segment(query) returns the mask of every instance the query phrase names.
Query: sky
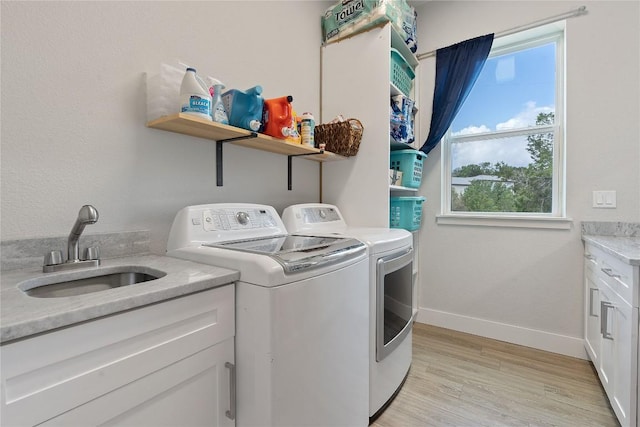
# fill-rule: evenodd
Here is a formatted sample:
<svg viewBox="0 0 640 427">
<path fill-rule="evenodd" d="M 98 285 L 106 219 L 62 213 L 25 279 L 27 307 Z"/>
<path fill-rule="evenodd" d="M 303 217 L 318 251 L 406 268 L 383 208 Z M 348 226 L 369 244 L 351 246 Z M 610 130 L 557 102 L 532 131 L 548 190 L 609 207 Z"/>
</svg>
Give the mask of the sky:
<svg viewBox="0 0 640 427">
<path fill-rule="evenodd" d="M 555 111 L 555 45 L 551 43 L 545 45 L 514 53 L 488 59 L 472 90 L 452 125 L 452 133 L 459 135 L 527 127 L 535 124 L 538 113 Z M 515 166 L 524 166 L 531 162 L 526 147 L 526 137 L 508 138 L 461 144 L 454 144 L 452 169 L 460 166 L 488 161 L 492 163 L 502 161 Z"/>
</svg>

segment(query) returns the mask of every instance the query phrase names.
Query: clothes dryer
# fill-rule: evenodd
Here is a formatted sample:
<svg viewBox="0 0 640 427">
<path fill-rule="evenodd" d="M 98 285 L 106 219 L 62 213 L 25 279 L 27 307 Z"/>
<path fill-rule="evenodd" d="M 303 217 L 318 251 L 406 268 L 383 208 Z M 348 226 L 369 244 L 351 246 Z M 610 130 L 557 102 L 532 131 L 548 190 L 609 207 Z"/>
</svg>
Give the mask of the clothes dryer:
<svg viewBox="0 0 640 427">
<path fill-rule="evenodd" d="M 402 386 L 410 368 L 412 355 L 412 327 L 415 315 L 413 308 L 413 235 L 406 230 L 398 229 L 366 227 L 349 227 L 336 206 L 328 204 L 300 204 L 289 206 L 283 211 L 282 218 L 288 232 L 292 234 L 307 234 L 331 236 L 347 236 L 356 238 L 367 244 L 369 256 L 369 305 L 370 309 L 369 336 L 369 415 L 371 420 L 375 419 L 393 399 Z"/>
</svg>

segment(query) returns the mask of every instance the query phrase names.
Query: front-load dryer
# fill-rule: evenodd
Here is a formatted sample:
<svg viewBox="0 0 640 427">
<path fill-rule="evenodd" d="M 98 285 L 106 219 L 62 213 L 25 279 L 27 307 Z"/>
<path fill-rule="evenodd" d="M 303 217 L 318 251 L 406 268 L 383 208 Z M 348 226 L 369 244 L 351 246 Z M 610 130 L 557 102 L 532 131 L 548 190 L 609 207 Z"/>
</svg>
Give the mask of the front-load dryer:
<svg viewBox="0 0 640 427">
<path fill-rule="evenodd" d="M 290 236 L 273 207 L 253 204 L 211 204 L 186 207 L 177 213 L 169 235 L 167 255 L 197 262 L 239 270 L 240 278 L 236 285 L 236 326 L 235 345 L 237 413 L 236 423 L 240 426 L 368 426 L 368 347 L 369 315 L 368 262 L 365 243 L 343 236 Z"/>
<path fill-rule="evenodd" d="M 415 315 L 413 307 L 413 238 L 411 233 L 405 230 L 379 227 L 348 227 L 337 206 L 326 204 L 300 204 L 287 207 L 283 212 L 282 219 L 289 234 L 307 234 L 331 236 L 347 236 L 356 238 L 367 244 L 369 252 L 369 305 L 370 309 L 369 350 L 369 415 L 371 420 L 375 419 L 393 399 L 402 386 L 410 368 L 412 356 L 412 327 Z"/>
</svg>

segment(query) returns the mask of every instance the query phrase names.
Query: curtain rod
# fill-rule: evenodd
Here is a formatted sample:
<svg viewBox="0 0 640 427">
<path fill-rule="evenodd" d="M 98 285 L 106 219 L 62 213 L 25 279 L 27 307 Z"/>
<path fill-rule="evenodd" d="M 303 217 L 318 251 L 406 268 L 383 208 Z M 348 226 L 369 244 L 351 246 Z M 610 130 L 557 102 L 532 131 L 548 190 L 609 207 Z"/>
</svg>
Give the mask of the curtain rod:
<svg viewBox="0 0 640 427">
<path fill-rule="evenodd" d="M 547 18 L 532 22 L 532 23 L 519 26 L 497 33 L 493 36 L 496 38 L 537 27 L 543 25 L 548 24 L 569 18 L 583 15 L 587 13 L 587 9 L 585 5 L 578 8 L 558 15 Z M 437 49 L 429 52 L 416 54 L 417 59 L 420 60 L 430 57 L 435 56 Z"/>
</svg>

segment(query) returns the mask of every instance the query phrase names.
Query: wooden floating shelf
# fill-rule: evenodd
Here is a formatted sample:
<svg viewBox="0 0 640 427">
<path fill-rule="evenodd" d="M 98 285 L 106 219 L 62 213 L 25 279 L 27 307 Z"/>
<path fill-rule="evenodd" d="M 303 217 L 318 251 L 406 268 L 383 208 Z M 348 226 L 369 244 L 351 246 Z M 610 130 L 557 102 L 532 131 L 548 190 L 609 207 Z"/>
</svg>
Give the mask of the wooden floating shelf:
<svg viewBox="0 0 640 427">
<path fill-rule="evenodd" d="M 216 141 L 222 141 L 239 138 L 228 142 L 232 144 L 260 150 L 285 155 L 304 155 L 304 159 L 312 160 L 320 162 L 340 160 L 347 158 L 327 151 L 321 153 L 319 149 L 289 142 L 262 134 L 253 132 L 243 129 L 210 121 L 186 114 L 177 113 L 156 119 L 147 123 L 148 127 Z"/>
</svg>

